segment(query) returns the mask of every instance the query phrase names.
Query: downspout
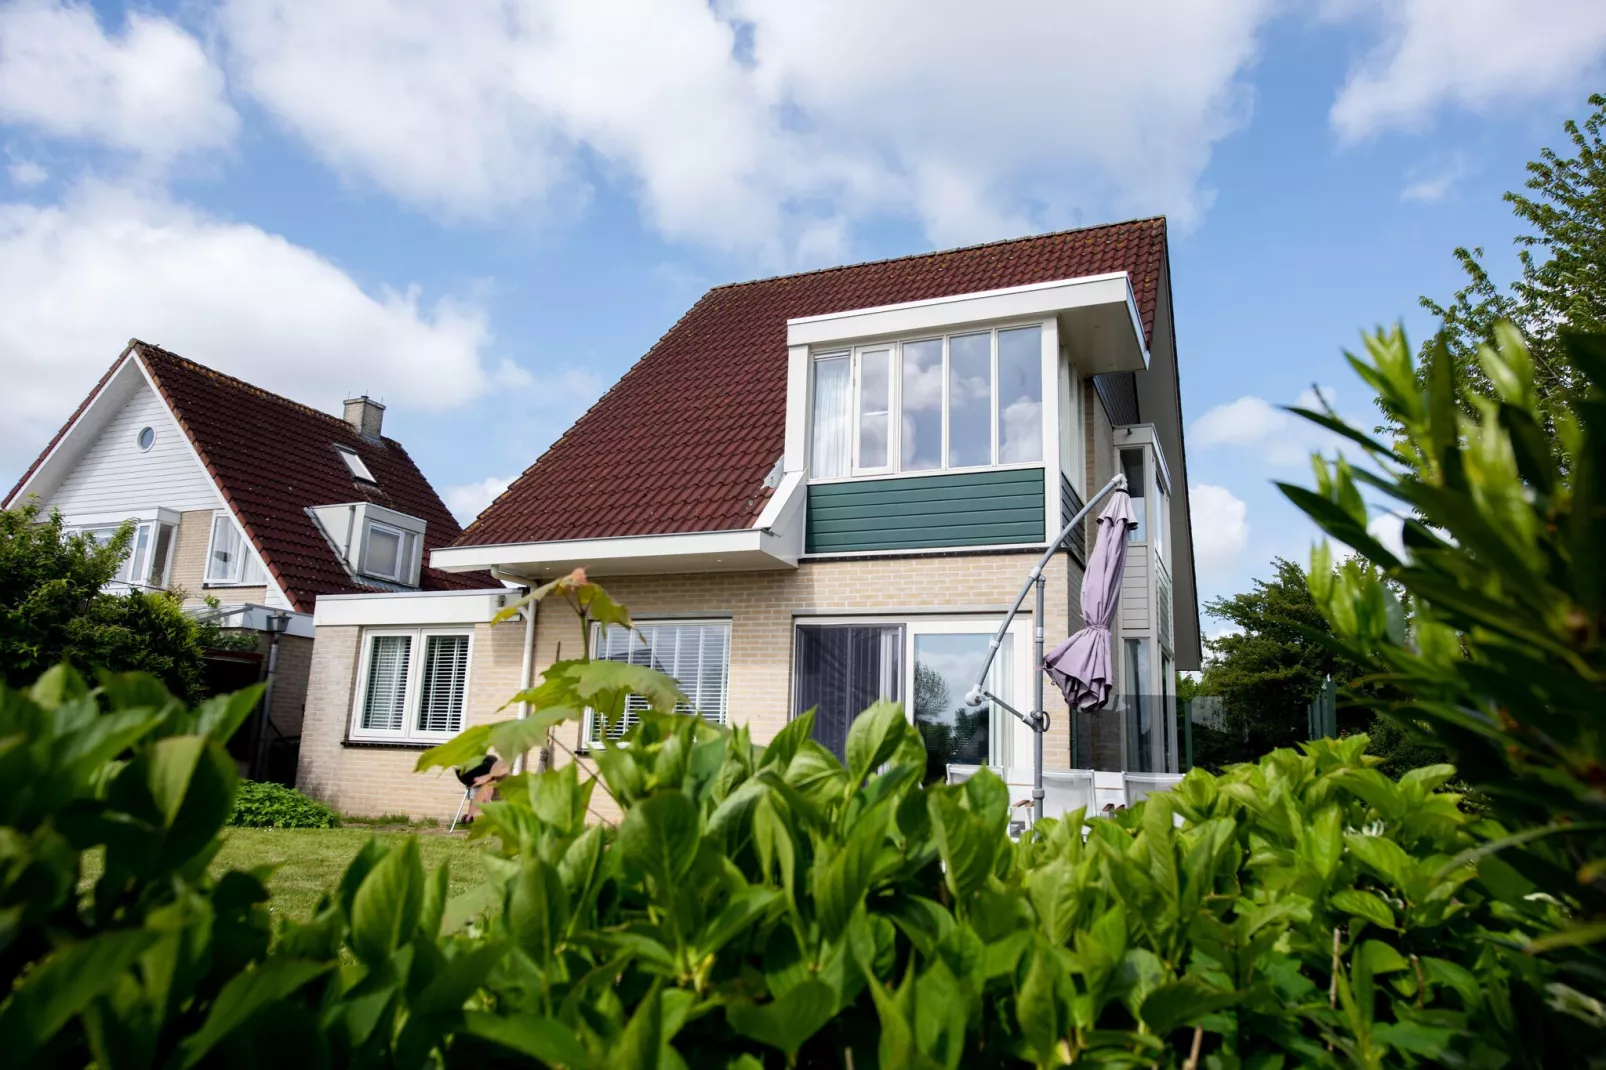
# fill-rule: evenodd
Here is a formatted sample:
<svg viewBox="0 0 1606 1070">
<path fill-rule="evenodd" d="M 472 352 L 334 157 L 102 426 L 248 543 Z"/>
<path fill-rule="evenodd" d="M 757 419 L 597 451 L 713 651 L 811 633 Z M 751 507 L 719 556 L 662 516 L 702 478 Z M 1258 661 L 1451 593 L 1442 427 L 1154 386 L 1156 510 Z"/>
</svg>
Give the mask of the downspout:
<svg viewBox="0 0 1606 1070">
<path fill-rule="evenodd" d="M 534 652 L 537 607 L 534 603 L 524 606 L 525 627 L 523 641 L 519 689 L 521 693 L 529 690 L 533 684 Z M 525 596 L 531 591 L 527 580 L 521 577 L 513 577 L 493 568 L 490 574 L 499 581 L 519 583 L 518 588 Z M 537 772 L 545 772 L 550 763 L 548 749 L 544 747 L 538 753 Z M 532 710 L 528 700 L 520 702 L 517 717 L 521 720 L 527 718 Z M 524 771 L 525 755 L 521 753 L 513 760 L 513 772 L 517 774 Z"/>
</svg>

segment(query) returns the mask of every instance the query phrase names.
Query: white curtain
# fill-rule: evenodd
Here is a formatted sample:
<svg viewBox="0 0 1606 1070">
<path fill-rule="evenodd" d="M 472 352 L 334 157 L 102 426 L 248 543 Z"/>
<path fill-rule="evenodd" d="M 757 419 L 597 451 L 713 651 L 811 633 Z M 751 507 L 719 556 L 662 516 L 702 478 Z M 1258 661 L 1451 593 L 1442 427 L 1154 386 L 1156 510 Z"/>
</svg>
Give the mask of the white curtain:
<svg viewBox="0 0 1606 1070">
<path fill-rule="evenodd" d="M 839 356 L 816 360 L 815 365 L 812 459 L 812 475 L 817 478 L 845 477 L 850 474 L 851 435 L 851 361 L 847 353 Z"/>
</svg>

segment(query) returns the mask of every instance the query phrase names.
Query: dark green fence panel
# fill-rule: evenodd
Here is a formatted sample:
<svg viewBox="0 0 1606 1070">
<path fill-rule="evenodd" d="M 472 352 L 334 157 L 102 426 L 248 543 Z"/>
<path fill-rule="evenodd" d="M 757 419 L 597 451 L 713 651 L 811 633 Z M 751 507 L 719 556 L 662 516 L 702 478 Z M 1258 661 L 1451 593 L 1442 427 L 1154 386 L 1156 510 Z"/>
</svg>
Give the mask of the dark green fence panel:
<svg viewBox="0 0 1606 1070">
<path fill-rule="evenodd" d="M 877 480 L 859 480 L 810 486 L 807 506 L 806 553 L 824 553 L 973 546 L 1018 543 L 1042 543 L 1045 538 L 1044 474 L 1040 467 Z"/>
</svg>

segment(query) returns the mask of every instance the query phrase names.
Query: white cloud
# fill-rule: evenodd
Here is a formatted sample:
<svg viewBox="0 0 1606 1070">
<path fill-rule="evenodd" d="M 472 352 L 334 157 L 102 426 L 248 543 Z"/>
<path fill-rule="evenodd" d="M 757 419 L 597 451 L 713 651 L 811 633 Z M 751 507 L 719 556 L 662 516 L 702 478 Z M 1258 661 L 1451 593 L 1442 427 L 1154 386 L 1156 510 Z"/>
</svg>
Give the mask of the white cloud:
<svg viewBox="0 0 1606 1070">
<path fill-rule="evenodd" d="M 43 166 L 32 160 L 22 159 L 11 162 L 7 167 L 8 176 L 13 184 L 25 188 L 37 185 L 48 179 L 48 173 Z"/>
<path fill-rule="evenodd" d="M 1247 504 L 1224 487 L 1212 484 L 1190 484 L 1189 493 L 1195 565 L 1200 575 L 1201 586 L 1214 588 L 1216 581 L 1212 574 L 1227 572 L 1235 567 L 1248 542 Z"/>
<path fill-rule="evenodd" d="M 1275 467 L 1288 467 L 1305 463 L 1312 451 L 1328 448 L 1336 441 L 1332 434 L 1258 396 L 1247 395 L 1230 402 L 1214 406 L 1194 421 L 1188 431 L 1188 445 L 1201 449 L 1223 446 L 1255 449 L 1258 458 Z M 1294 401 L 1293 406 L 1321 411 L 1323 401 L 1330 406 L 1335 403 L 1336 393 L 1328 387 L 1304 390 Z"/>
<path fill-rule="evenodd" d="M 462 525 L 466 526 L 508 488 L 514 477 L 503 478 L 493 476 L 474 483 L 450 486 L 444 489 L 443 499 L 448 508 Z"/>
<path fill-rule="evenodd" d="M 240 126 L 238 117 L 227 100 L 222 72 L 212 63 L 196 39 L 167 19 L 138 12 L 129 12 L 120 33 L 108 37 L 89 4 L 51 0 L 17 0 L 0 6 L 0 122 L 30 125 L 53 137 L 95 141 L 163 165 L 187 151 L 225 146 Z"/>
<path fill-rule="evenodd" d="M 1387 128 L 1418 128 L 1445 106 L 1487 111 L 1535 99 L 1582 92 L 1599 75 L 1606 48 L 1606 5 L 1599 0 L 1343 0 L 1328 3 L 1328 14 L 1338 17 L 1364 16 L 1381 23 L 1381 40 L 1353 70 L 1332 106 L 1330 118 L 1336 130 L 1346 139 L 1364 138 Z"/>
<path fill-rule="evenodd" d="M 1242 79 L 1273 0 L 1076 5 L 1048 1 L 982 6 L 953 0 L 898 0 L 872 5 L 840 0 L 802 5 L 776 0 L 636 0 L 606 5 L 514 0 L 500 4 L 443 4 L 428 0 L 352 0 L 336 5 L 289 0 L 228 0 L 218 19 L 238 85 L 341 175 L 447 217 L 489 218 L 513 208 L 574 208 L 596 174 L 636 194 L 648 222 L 670 237 L 818 260 L 841 254 L 854 222 L 876 213 L 911 214 L 938 243 L 993 237 L 1113 215 L 1165 212 L 1184 227 L 1196 221 L 1210 197 L 1197 186 L 1213 145 L 1247 119 L 1250 92 Z"/>
<path fill-rule="evenodd" d="M 7 413 L 0 425 L 0 470 L 21 470 L 134 335 L 277 392 L 333 412 L 350 391 L 366 392 L 395 403 L 429 410 L 455 406 L 485 391 L 493 380 L 481 355 L 491 339 L 483 309 L 447 298 L 426 307 L 417 289 L 365 293 L 354 280 L 317 254 L 253 226 L 218 220 L 197 210 L 102 185 L 77 188 L 59 205 L 0 204 L 0 367 L 7 369 Z"/>
</svg>

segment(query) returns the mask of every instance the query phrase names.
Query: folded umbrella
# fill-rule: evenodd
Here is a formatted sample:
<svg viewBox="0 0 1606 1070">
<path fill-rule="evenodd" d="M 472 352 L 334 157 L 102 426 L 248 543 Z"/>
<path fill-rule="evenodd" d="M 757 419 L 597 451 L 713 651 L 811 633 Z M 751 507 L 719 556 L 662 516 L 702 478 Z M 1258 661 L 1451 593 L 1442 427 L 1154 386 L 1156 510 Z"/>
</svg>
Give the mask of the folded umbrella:
<svg viewBox="0 0 1606 1070">
<path fill-rule="evenodd" d="M 1113 685 L 1110 626 L 1119 596 L 1126 555 L 1128 532 L 1138 525 L 1129 496 L 1124 490 L 1115 491 L 1097 519 L 1097 537 L 1082 584 L 1080 604 L 1085 627 L 1054 648 L 1044 659 L 1044 668 L 1073 710 L 1099 709 L 1106 703 Z"/>
</svg>

